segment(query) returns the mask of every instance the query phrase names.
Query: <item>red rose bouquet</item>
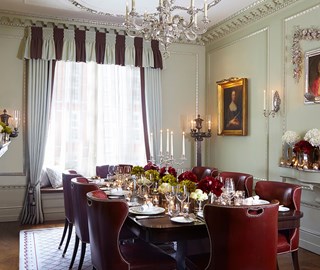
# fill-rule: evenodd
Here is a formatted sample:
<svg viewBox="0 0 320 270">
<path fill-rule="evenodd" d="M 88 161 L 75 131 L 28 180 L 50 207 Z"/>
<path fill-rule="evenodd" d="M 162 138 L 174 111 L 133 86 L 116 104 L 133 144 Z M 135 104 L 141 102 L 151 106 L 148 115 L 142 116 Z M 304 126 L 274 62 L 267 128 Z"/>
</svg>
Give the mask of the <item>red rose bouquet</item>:
<svg viewBox="0 0 320 270">
<path fill-rule="evenodd" d="M 214 194 L 218 197 L 222 194 L 222 191 L 223 183 L 222 183 L 217 179 L 211 176 L 208 176 L 204 178 L 198 183 L 198 188 L 207 193 L 208 195 L 210 192 Z"/>
<path fill-rule="evenodd" d="M 198 182 L 197 176 L 191 171 L 186 171 L 179 175 L 178 179 L 179 181 L 180 182 L 184 180 L 189 180 L 196 183 Z"/>
<path fill-rule="evenodd" d="M 293 152 L 295 153 L 302 152 L 306 154 L 311 155 L 313 153 L 314 149 L 314 148 L 308 141 L 302 140 L 298 142 L 294 145 Z"/>
</svg>

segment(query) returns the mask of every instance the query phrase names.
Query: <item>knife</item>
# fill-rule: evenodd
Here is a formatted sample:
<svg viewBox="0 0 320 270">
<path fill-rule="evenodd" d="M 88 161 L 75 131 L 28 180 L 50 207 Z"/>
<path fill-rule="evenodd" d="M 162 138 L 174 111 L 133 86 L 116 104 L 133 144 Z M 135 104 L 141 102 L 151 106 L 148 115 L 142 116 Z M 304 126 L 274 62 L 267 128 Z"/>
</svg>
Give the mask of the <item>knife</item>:
<svg viewBox="0 0 320 270">
<path fill-rule="evenodd" d="M 136 220 L 145 219 L 146 219 L 161 218 L 167 216 L 165 215 L 155 215 L 149 216 L 145 215 L 147 216 L 136 216 L 135 218 Z"/>
</svg>

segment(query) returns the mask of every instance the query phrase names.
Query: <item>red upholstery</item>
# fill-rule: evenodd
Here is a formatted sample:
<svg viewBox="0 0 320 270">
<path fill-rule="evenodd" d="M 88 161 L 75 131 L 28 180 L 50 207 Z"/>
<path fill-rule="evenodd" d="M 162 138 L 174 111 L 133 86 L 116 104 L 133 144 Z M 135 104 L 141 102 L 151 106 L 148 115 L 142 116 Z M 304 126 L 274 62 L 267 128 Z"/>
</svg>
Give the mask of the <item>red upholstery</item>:
<svg viewBox="0 0 320 270">
<path fill-rule="evenodd" d="M 209 167 L 197 166 L 199 167 L 194 167 L 192 168 L 192 172 L 197 176 L 198 180 L 199 181 L 205 177 L 208 176 L 214 176 L 214 177 L 218 175 L 218 169 L 217 169 L 213 167 Z"/>
<path fill-rule="evenodd" d="M 72 232 L 74 218 L 73 215 L 72 203 L 71 192 L 71 180 L 72 178 L 82 176 L 79 174 L 77 174 L 77 172 L 73 170 L 70 170 L 62 174 L 63 190 L 64 199 L 65 217 L 65 223 L 62 237 L 59 245 L 59 249 L 60 249 L 65 237 L 67 230 L 67 228 L 69 228 L 68 233 L 68 235 L 65 247 L 62 256 L 64 257 L 65 254 L 67 250 L 70 240 Z"/>
<path fill-rule="evenodd" d="M 277 263 L 276 259 L 277 253 L 277 239 L 278 217 L 278 202 L 273 204 L 257 206 L 226 206 L 210 204 L 204 206 L 204 215 L 210 239 L 210 254 L 191 255 L 186 257 L 186 265 L 187 269 L 198 270 L 208 269 L 213 270 L 232 270 L 236 269 L 257 270 L 273 270 L 277 269 Z"/>
<path fill-rule="evenodd" d="M 252 196 L 253 186 L 253 176 L 249 174 L 238 172 L 222 172 L 218 175 L 223 179 L 229 178 L 233 178 L 235 185 L 235 189 L 237 190 L 241 190 L 245 191 L 245 193 L 246 197 L 250 197 Z"/>
<path fill-rule="evenodd" d="M 96 191 L 87 193 L 88 203 L 87 207 L 90 239 L 91 256 L 92 262 L 95 269 L 104 270 L 120 270 L 137 269 L 154 270 L 161 269 L 165 270 L 176 269 L 176 263 L 174 259 L 156 247 L 141 241 L 136 241 L 133 243 L 126 243 L 123 245 L 119 245 L 119 239 L 120 231 L 128 214 L 128 208 L 127 203 L 123 200 L 109 200 L 100 194 L 103 191 Z"/>
<path fill-rule="evenodd" d="M 86 194 L 91 191 L 95 190 L 99 190 L 99 187 L 93 183 L 89 183 L 88 179 L 82 177 L 78 177 L 71 180 L 71 187 L 72 199 L 74 215 L 74 224 L 76 232 L 76 242 L 74 248 L 73 256 L 69 268 L 71 269 L 78 249 L 79 239 L 82 242 L 81 255 L 79 263 L 79 269 L 81 269 L 85 253 L 86 243 L 90 243 L 89 236 L 88 227 L 87 206 L 86 208 L 87 203 Z"/>
<path fill-rule="evenodd" d="M 109 175 L 108 174 L 109 165 L 102 165 L 100 166 L 96 166 L 96 176 L 100 177 L 101 178 L 105 178 Z"/>
<path fill-rule="evenodd" d="M 274 200 L 278 200 L 280 205 L 283 205 L 293 210 L 300 211 L 301 197 L 301 193 L 302 191 L 301 186 L 288 183 L 279 182 L 273 181 L 260 181 L 256 183 L 255 189 L 255 193 L 262 199 L 270 201 Z M 295 270 L 299 269 L 298 257 L 299 239 L 299 228 L 291 230 L 283 230 L 279 231 L 278 242 L 278 254 L 289 253 L 291 251 L 294 268 Z"/>
</svg>

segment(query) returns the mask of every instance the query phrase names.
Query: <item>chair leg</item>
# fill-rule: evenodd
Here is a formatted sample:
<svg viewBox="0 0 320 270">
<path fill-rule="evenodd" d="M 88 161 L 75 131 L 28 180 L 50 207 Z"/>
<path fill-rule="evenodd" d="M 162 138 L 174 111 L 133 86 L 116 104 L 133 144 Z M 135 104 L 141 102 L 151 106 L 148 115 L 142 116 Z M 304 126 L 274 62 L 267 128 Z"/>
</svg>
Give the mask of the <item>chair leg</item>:
<svg viewBox="0 0 320 270">
<path fill-rule="evenodd" d="M 67 219 L 65 219 L 65 223 L 63 232 L 62 236 L 58 249 L 60 249 L 63 243 L 66 233 L 68 226 L 69 223 Z"/>
<path fill-rule="evenodd" d="M 79 244 L 79 238 L 76 234 L 76 237 L 75 242 L 74 249 L 72 257 L 70 264 L 69 269 L 72 269 L 75 259 L 75 257 L 76 257 Z"/>
<path fill-rule="evenodd" d="M 68 237 L 66 243 L 65 248 L 63 252 L 62 257 L 64 257 L 68 247 L 71 237 L 72 233 L 73 225 L 72 223 L 69 223 L 68 227 L 69 227 L 68 233 Z"/>
<path fill-rule="evenodd" d="M 86 250 L 86 243 L 82 242 L 81 251 L 81 255 L 79 263 L 78 270 L 81 270 L 83 263 Z"/>
<path fill-rule="evenodd" d="M 277 270 L 279 270 L 279 266 L 278 261 L 277 259 Z"/>
<path fill-rule="evenodd" d="M 297 250 L 295 251 L 294 251 L 291 253 L 293 265 L 294 266 L 294 270 L 300 270 L 298 256 L 298 250 Z"/>
</svg>

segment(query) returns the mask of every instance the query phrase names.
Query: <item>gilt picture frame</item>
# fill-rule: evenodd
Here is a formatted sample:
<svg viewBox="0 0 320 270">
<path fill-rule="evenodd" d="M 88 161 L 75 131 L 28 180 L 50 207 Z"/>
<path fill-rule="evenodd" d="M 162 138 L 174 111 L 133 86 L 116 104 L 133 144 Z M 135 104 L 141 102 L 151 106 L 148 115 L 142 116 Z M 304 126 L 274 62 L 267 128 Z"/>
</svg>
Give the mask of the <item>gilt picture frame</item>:
<svg viewBox="0 0 320 270">
<path fill-rule="evenodd" d="M 305 91 L 304 98 L 305 96 L 304 103 L 307 104 L 320 103 L 320 49 L 316 49 L 305 53 Z"/>
<path fill-rule="evenodd" d="M 218 135 L 237 136 L 246 136 L 248 133 L 248 101 L 247 78 L 233 78 L 217 82 L 218 92 Z"/>
</svg>

